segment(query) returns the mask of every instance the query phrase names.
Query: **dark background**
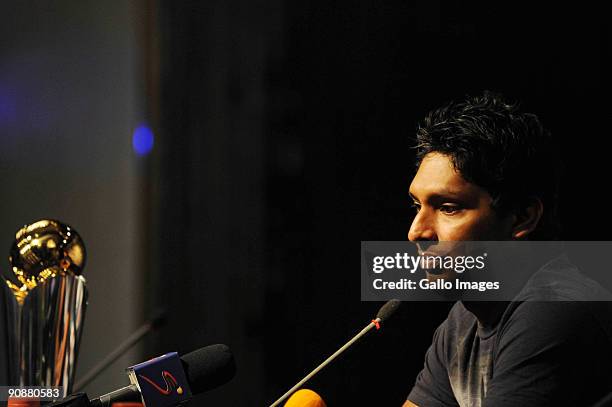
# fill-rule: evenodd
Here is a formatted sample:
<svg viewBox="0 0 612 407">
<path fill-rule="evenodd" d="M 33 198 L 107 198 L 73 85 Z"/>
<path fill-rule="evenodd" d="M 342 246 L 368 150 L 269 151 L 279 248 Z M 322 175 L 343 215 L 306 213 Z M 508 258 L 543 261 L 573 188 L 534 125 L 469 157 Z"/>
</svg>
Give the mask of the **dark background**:
<svg viewBox="0 0 612 407">
<path fill-rule="evenodd" d="M 362 327 L 374 314 L 379 304 L 359 302 L 358 256 L 360 240 L 404 240 L 412 218 L 407 192 L 413 165 L 411 142 L 418 120 L 429 110 L 449 100 L 486 89 L 498 91 L 537 114 L 563 144 L 567 168 L 561 205 L 566 240 L 606 240 L 610 222 L 604 196 L 609 172 L 608 103 L 610 32 L 601 9 L 582 3 L 551 7 L 525 3 L 494 5 L 487 3 L 378 1 L 304 2 L 166 2 L 160 3 L 161 63 L 161 129 L 165 144 L 159 155 L 161 222 L 159 259 L 165 270 L 152 303 L 164 302 L 177 316 L 151 348 L 161 352 L 175 342 L 186 349 L 215 339 L 227 341 L 236 351 L 239 373 L 232 383 L 206 397 L 222 405 L 259 405 L 270 403 Z M 319 392 L 330 405 L 401 405 L 413 383 L 434 330 L 449 309 L 449 304 L 407 303 L 392 322 L 354 347 L 307 386 Z"/>
<path fill-rule="evenodd" d="M 129 298 L 137 302 L 135 326 L 159 307 L 168 310 L 168 325 L 148 338 L 130 364 L 169 351 L 187 352 L 218 341 L 230 345 L 235 355 L 239 373 L 229 384 L 196 398 L 194 405 L 216 406 L 268 405 L 370 321 L 381 304 L 360 302 L 359 253 L 361 240 L 405 240 L 413 216 L 407 192 L 413 169 L 412 138 L 419 120 L 430 110 L 450 100 L 487 89 L 501 92 L 540 117 L 563 145 L 566 167 L 560 204 L 565 240 L 607 240 L 612 220 L 608 206 L 610 29 L 604 8 L 584 2 L 550 6 L 524 2 L 502 4 L 429 1 L 349 1 L 217 0 L 203 1 L 142 0 L 130 7 L 134 31 L 139 52 L 134 53 L 138 107 L 156 134 L 154 151 L 138 161 L 131 193 L 136 194 L 137 218 L 128 229 L 138 238 L 134 252 L 138 255 L 130 272 L 137 288 Z M 448 313 L 450 303 L 405 303 L 393 319 L 349 350 L 308 384 L 331 405 L 402 405 L 420 369 L 434 330 Z M 85 331 L 112 331 L 113 324 L 124 320 L 121 312 L 107 311 L 108 320 L 89 319 Z M 109 350 L 90 346 L 83 358 L 90 366 Z M 123 193 L 108 193 L 97 205 L 123 198 Z M 111 292 L 96 286 L 92 270 L 91 293 L 101 295 Z M 108 376 L 119 377 L 125 365 L 109 367 Z M 95 242 L 101 236 L 90 232 L 86 242 Z M 96 387 L 87 390 L 95 394 L 112 389 Z M 88 16 L 104 5 L 88 6 Z M 106 342 L 116 344 L 127 335 Z M 105 302 L 98 297 L 91 306 Z M 118 45 L 127 35 L 112 41 Z M 36 188 L 31 182 L 23 190 Z"/>
</svg>

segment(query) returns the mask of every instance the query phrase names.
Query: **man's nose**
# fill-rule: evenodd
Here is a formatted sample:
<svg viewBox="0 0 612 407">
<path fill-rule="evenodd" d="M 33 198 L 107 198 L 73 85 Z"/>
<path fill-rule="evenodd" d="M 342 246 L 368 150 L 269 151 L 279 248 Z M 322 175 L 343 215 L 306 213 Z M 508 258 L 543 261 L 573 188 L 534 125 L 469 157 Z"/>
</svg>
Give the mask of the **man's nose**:
<svg viewBox="0 0 612 407">
<path fill-rule="evenodd" d="M 422 209 L 416 215 L 412 223 L 408 233 L 408 241 L 419 241 L 426 240 L 431 241 L 436 240 L 437 237 L 433 226 L 433 222 L 431 218 L 426 211 Z"/>
</svg>

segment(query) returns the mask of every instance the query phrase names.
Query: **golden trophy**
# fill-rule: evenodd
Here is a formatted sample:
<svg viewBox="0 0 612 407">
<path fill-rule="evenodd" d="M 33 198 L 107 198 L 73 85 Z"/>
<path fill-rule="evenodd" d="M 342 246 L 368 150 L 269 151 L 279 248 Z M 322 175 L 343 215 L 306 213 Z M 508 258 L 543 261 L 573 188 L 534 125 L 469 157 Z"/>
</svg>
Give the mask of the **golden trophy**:
<svg viewBox="0 0 612 407">
<path fill-rule="evenodd" d="M 16 238 L 10 252 L 9 260 L 11 269 L 5 273 L 8 333 L 9 386 L 29 386 L 62 387 L 61 398 L 70 393 L 74 381 L 77 354 L 81 337 L 87 301 L 86 281 L 82 275 L 86 257 L 85 247 L 81 238 L 73 228 L 56 220 L 41 220 L 21 228 L 16 234 Z"/>
</svg>

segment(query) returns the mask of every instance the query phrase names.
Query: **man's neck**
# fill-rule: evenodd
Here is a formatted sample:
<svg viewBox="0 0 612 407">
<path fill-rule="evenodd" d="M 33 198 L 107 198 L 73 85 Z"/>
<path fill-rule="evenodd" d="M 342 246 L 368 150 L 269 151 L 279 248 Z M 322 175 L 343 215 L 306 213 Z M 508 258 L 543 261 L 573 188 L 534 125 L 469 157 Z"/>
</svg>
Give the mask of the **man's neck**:
<svg viewBox="0 0 612 407">
<path fill-rule="evenodd" d="M 496 326 L 507 307 L 509 303 L 508 301 L 496 301 L 492 302 L 478 301 L 461 301 L 465 308 L 475 316 L 482 327 L 490 329 Z"/>
</svg>

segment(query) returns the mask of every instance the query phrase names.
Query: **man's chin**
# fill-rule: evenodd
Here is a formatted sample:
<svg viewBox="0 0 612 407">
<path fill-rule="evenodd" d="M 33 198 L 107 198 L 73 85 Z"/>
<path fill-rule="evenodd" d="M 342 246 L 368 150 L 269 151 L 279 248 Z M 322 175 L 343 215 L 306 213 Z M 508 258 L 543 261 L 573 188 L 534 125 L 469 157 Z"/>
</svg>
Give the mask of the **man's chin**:
<svg viewBox="0 0 612 407">
<path fill-rule="evenodd" d="M 450 281 L 454 282 L 456 280 L 457 276 L 456 272 L 453 270 L 434 268 L 425 270 L 427 280 L 430 282 L 434 282 L 442 279 L 446 281 Z"/>
<path fill-rule="evenodd" d="M 462 299 L 462 291 L 455 288 L 456 287 L 457 273 L 453 270 L 434 269 L 430 270 L 426 270 L 426 277 L 431 288 L 435 288 L 432 293 L 446 301 L 456 301 Z M 438 284 L 435 282 L 441 282 Z"/>
</svg>

